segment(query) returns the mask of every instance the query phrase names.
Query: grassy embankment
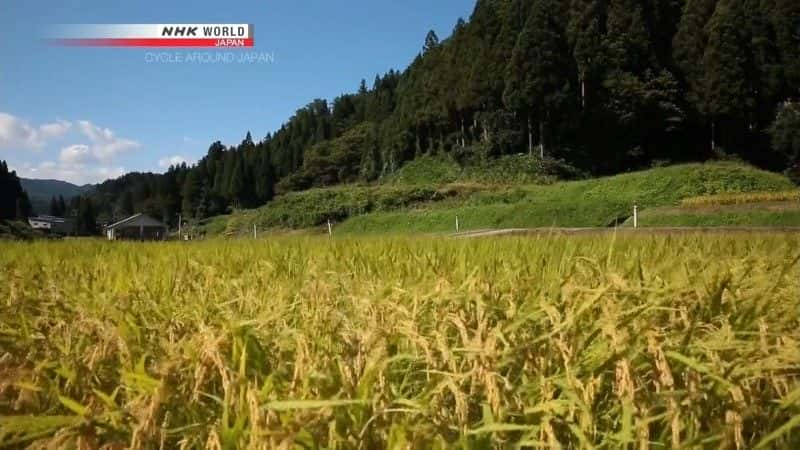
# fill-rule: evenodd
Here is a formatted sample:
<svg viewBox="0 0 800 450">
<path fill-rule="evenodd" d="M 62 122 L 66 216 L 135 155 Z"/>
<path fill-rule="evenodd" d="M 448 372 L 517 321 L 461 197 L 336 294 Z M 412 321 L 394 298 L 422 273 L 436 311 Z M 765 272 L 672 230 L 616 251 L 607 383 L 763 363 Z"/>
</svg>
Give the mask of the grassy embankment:
<svg viewBox="0 0 800 450">
<path fill-rule="evenodd" d="M 0 447 L 65 448 L 465 448 L 800 448 L 800 239 L 795 235 L 753 235 L 746 236 L 590 237 L 485 240 L 284 238 L 258 242 L 216 241 L 189 245 L 80 242 L 5 243 L 0 254 L 0 417 Z"/>
<path fill-rule="evenodd" d="M 254 223 L 260 229 L 307 229 L 321 226 L 329 219 L 336 223 L 337 233 L 364 233 L 453 232 L 457 215 L 463 230 L 495 228 L 566 227 L 604 227 L 624 223 L 632 213 L 633 202 L 638 202 L 643 212 L 643 224 L 647 221 L 646 211 L 653 208 L 679 206 L 682 200 L 698 196 L 729 193 L 768 192 L 788 191 L 795 186 L 783 176 L 732 163 L 697 164 L 681 165 L 597 179 L 556 183 L 553 176 L 536 176 L 536 170 L 514 172 L 508 161 L 499 168 L 465 169 L 428 159 L 403 169 L 380 186 L 347 186 L 292 193 L 279 197 L 269 205 L 256 210 L 236 212 L 232 215 L 211 219 L 205 226 L 209 234 L 240 235 L 250 233 Z M 800 225 L 791 213 L 780 219 L 777 214 L 768 214 L 759 224 L 773 222 L 777 225 Z"/>
<path fill-rule="evenodd" d="M 800 227 L 800 189 L 782 192 L 762 192 L 742 194 L 725 194 L 714 196 L 704 196 L 686 199 L 677 206 L 657 208 L 643 212 L 641 216 L 641 224 L 646 227 L 708 227 L 731 226 L 764 227 Z M 631 226 L 630 219 L 625 225 Z"/>
</svg>

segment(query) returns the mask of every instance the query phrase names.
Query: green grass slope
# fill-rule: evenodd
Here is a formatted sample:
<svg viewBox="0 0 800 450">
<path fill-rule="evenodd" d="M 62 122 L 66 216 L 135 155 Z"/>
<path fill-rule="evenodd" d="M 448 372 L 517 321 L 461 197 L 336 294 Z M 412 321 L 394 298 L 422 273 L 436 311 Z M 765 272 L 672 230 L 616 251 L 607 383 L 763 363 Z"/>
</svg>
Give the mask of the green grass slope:
<svg viewBox="0 0 800 450">
<path fill-rule="evenodd" d="M 219 235 L 232 236 L 250 234 L 255 224 L 259 230 L 278 229 L 322 229 L 327 220 L 334 222 L 338 233 L 378 233 L 443 232 L 454 231 L 457 216 L 463 230 L 493 228 L 564 227 L 601 227 L 624 223 L 632 213 L 632 206 L 636 201 L 644 212 L 654 208 L 676 206 L 684 199 L 706 195 L 757 192 L 779 192 L 793 189 L 792 183 L 785 177 L 744 165 L 729 163 L 679 165 L 597 179 L 546 184 L 527 184 L 471 183 L 436 185 L 431 182 L 437 180 L 448 182 L 465 178 L 451 178 L 441 166 L 431 167 L 429 173 L 423 174 L 423 167 L 410 169 L 390 183 L 371 186 L 342 186 L 324 189 L 314 189 L 280 196 L 268 205 L 255 210 L 238 211 L 231 215 L 209 219 L 200 227 L 209 236 Z"/>
<path fill-rule="evenodd" d="M 558 183 L 547 186 L 527 186 L 504 192 L 479 192 L 459 204 L 448 203 L 412 211 L 371 214 L 353 217 L 336 230 L 347 233 L 406 232 L 441 232 L 454 230 L 457 216 L 463 229 L 550 227 L 602 227 L 624 222 L 632 213 L 633 204 L 638 203 L 644 212 L 651 208 L 675 205 L 685 198 L 725 193 L 785 191 L 792 188 L 792 183 L 785 177 L 743 165 L 727 163 L 681 165 L 591 180 Z"/>
<path fill-rule="evenodd" d="M 431 204 L 449 199 L 464 199 L 482 187 L 473 185 L 449 185 L 440 187 L 428 185 L 395 186 L 344 186 L 291 193 L 278 197 L 268 205 L 255 210 L 238 211 L 229 216 L 207 220 L 202 226 L 207 235 L 224 235 L 233 236 L 252 232 L 253 224 L 260 229 L 305 229 L 325 224 L 329 220 L 340 223 L 350 217 L 376 212 L 396 211 Z"/>
<path fill-rule="evenodd" d="M 758 209 L 746 211 L 689 212 L 685 213 L 666 213 L 655 211 L 651 213 L 646 212 L 640 219 L 640 226 L 645 228 L 654 227 L 800 227 L 800 209 L 777 211 L 765 209 Z M 632 226 L 629 222 L 625 226 Z"/>
<path fill-rule="evenodd" d="M 762 227 L 800 227 L 800 201 L 782 201 L 778 202 L 756 202 L 744 204 L 694 206 L 664 207 L 643 211 L 640 217 L 639 223 L 641 227 L 735 227 L 739 226 Z M 624 226 L 632 226 L 632 221 L 628 220 Z"/>
</svg>

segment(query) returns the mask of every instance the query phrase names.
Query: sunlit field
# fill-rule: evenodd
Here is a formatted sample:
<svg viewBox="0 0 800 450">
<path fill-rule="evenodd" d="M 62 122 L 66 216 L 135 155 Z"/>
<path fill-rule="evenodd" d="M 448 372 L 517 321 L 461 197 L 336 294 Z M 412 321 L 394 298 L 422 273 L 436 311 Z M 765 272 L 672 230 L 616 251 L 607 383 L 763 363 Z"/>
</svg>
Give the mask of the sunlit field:
<svg viewBox="0 0 800 450">
<path fill-rule="evenodd" d="M 0 243 L 0 448 L 320 448 L 337 449 L 520 448 L 800 448 L 800 237 L 796 235 L 686 235 L 678 236 L 607 236 L 508 238 L 460 241 L 437 238 L 387 238 L 363 239 L 283 238 L 272 241 L 225 241 L 184 244 L 132 244 L 83 241 Z"/>
</svg>

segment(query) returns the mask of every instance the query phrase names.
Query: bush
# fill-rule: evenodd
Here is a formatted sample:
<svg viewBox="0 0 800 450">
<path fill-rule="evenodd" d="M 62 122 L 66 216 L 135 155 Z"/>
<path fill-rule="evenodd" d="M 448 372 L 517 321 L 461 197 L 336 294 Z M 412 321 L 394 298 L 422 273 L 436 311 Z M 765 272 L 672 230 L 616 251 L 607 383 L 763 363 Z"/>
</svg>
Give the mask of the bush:
<svg viewBox="0 0 800 450">
<path fill-rule="evenodd" d="M 775 121 L 769 130 L 772 140 L 773 148 L 784 157 L 788 160 L 788 164 L 795 171 L 800 171 L 800 138 L 800 104 L 795 102 L 786 102 L 778 111 Z"/>
<path fill-rule="evenodd" d="M 311 146 L 306 152 L 301 170 L 279 182 L 276 187 L 278 192 L 289 192 L 307 189 L 311 187 L 322 187 L 345 183 L 351 183 L 359 180 L 360 168 L 362 161 L 362 154 L 372 155 L 377 145 L 376 129 L 373 124 L 366 123 L 353 128 L 338 138 Z"/>
<path fill-rule="evenodd" d="M 800 186 L 800 163 L 798 163 L 789 168 L 785 173 L 788 178 L 797 185 Z"/>
<path fill-rule="evenodd" d="M 445 184 L 457 181 L 461 175 L 461 168 L 456 161 L 446 156 L 439 156 L 425 155 L 408 162 L 396 172 L 388 177 L 387 181 L 392 184 L 408 185 L 427 184 Z"/>
<path fill-rule="evenodd" d="M 388 183 L 409 185 L 420 184 L 443 184 L 457 182 L 505 185 L 518 184 L 549 184 L 556 181 L 583 178 L 585 174 L 561 160 L 543 159 L 525 154 L 518 154 L 484 160 L 476 159 L 462 165 L 448 156 L 423 156 L 408 163 L 397 172 L 388 178 Z"/>
<path fill-rule="evenodd" d="M 10 221 L 0 220 L 0 240 L 23 240 L 46 239 L 53 239 L 57 236 L 39 230 L 35 230 L 30 227 L 27 222 L 19 221 Z"/>
</svg>

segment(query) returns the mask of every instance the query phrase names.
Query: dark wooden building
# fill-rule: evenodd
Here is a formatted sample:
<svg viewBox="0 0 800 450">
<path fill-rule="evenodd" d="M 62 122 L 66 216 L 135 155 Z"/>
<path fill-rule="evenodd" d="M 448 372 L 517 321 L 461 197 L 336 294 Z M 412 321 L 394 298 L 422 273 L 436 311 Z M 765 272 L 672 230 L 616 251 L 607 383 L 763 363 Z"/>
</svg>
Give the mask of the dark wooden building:
<svg viewBox="0 0 800 450">
<path fill-rule="evenodd" d="M 167 225 L 145 214 L 137 214 L 128 218 L 112 224 L 106 227 L 106 235 L 109 240 L 135 240 L 158 241 L 167 239 L 168 229 Z"/>
</svg>

